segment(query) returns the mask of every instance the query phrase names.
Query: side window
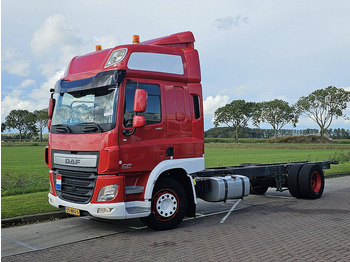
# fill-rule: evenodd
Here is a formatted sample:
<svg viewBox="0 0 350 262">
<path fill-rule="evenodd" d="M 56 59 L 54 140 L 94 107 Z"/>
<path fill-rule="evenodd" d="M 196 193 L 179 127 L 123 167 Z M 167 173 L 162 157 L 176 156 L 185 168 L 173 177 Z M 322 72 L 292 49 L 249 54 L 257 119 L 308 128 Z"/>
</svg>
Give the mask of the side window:
<svg viewBox="0 0 350 262">
<path fill-rule="evenodd" d="M 147 106 L 146 111 L 142 113 L 139 113 L 139 115 L 144 116 L 146 120 L 146 125 L 153 124 L 161 122 L 161 102 L 160 89 L 159 85 L 149 84 L 145 84 L 139 83 L 139 88 L 146 90 L 148 95 Z M 124 120 L 123 121 L 124 127 L 132 127 L 133 117 L 135 114 L 133 110 L 134 103 L 134 99 L 135 91 L 137 87 L 137 83 L 132 82 L 126 84 L 125 93 L 124 116 Z"/>
<path fill-rule="evenodd" d="M 193 98 L 194 109 L 194 113 L 195 119 L 199 119 L 200 117 L 200 101 L 198 96 L 194 95 Z"/>
</svg>

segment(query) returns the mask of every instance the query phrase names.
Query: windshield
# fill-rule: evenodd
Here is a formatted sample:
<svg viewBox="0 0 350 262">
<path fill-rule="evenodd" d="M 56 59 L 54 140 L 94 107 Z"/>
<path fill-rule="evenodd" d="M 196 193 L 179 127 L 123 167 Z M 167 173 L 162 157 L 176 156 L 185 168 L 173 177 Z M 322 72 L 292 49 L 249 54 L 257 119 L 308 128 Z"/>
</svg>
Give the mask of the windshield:
<svg viewBox="0 0 350 262">
<path fill-rule="evenodd" d="M 119 89 L 111 86 L 110 87 L 90 89 L 88 90 L 74 92 L 60 93 L 57 99 L 52 119 L 52 125 L 61 125 L 72 126 L 82 124 L 110 124 L 115 123 L 116 113 L 116 103 Z"/>
</svg>

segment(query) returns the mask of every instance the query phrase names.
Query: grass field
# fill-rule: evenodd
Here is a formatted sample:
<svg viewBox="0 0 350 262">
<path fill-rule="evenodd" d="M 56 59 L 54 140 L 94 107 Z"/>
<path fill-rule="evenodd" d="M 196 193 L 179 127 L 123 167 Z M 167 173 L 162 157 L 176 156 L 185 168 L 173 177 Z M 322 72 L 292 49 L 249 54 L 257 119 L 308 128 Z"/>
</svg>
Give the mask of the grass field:
<svg viewBox="0 0 350 262">
<path fill-rule="evenodd" d="M 205 153 L 206 167 L 220 166 L 239 165 L 243 163 L 274 163 L 300 161 L 313 161 L 336 160 L 343 162 L 338 165 L 332 165 L 331 169 L 325 171 L 326 174 L 337 173 L 350 173 L 350 145 L 323 145 L 285 144 L 236 144 L 206 144 Z"/>
<path fill-rule="evenodd" d="M 1 211 L 1 217 L 3 218 L 58 210 L 48 205 L 47 196 L 49 188 L 48 175 L 48 169 L 44 162 L 44 146 L 17 146 L 7 147 L 2 146 L 1 151 L 2 158 L 1 163 L 1 194 L 2 198 Z M 326 170 L 326 174 L 337 173 L 350 173 L 350 144 L 281 144 L 259 143 L 241 143 L 237 144 L 225 143 L 207 143 L 205 146 L 205 153 L 206 167 L 220 166 L 239 165 L 242 163 L 270 163 L 307 160 L 312 161 L 318 161 L 335 159 L 342 161 L 340 165 L 333 165 L 331 170 Z"/>
<path fill-rule="evenodd" d="M 7 218 L 25 215 L 43 213 L 54 211 L 60 210 L 50 205 L 48 201 L 48 191 L 44 192 L 40 192 L 32 193 L 21 195 L 15 195 L 6 197 L 2 197 L 1 206 L 1 218 Z"/>
<path fill-rule="evenodd" d="M 5 196 L 29 193 L 44 191 L 49 189 L 48 172 L 48 168 L 44 162 L 44 146 L 21 146 L 5 147 L 1 146 L 1 196 Z"/>
</svg>

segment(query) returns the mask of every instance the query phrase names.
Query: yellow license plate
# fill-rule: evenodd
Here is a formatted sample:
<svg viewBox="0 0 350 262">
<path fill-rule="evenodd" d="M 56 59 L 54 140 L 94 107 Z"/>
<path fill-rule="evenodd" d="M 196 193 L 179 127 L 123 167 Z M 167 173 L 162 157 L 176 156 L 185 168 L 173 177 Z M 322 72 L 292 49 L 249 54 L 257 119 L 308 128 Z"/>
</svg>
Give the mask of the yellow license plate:
<svg viewBox="0 0 350 262">
<path fill-rule="evenodd" d="M 75 215 L 76 216 L 80 216 L 80 210 L 75 208 L 67 207 L 65 207 L 65 212 L 69 214 Z"/>
</svg>

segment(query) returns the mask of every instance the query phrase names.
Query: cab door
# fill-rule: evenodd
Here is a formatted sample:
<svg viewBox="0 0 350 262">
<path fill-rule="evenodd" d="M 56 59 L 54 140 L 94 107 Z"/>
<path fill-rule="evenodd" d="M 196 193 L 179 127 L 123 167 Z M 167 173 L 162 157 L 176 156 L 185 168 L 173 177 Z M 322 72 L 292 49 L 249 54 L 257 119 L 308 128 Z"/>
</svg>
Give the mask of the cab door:
<svg viewBox="0 0 350 262">
<path fill-rule="evenodd" d="M 120 147 L 120 172 L 144 172 L 151 171 L 159 162 L 170 158 L 166 156 L 167 147 L 166 128 L 163 111 L 161 85 L 147 80 L 129 81 L 126 82 L 123 90 L 124 94 L 122 118 L 120 125 L 119 143 Z M 138 88 L 143 89 L 148 93 L 147 106 L 145 112 L 137 114 L 145 117 L 146 123 L 143 127 L 133 128 L 133 119 L 135 112 L 133 111 L 134 105 L 135 90 Z"/>
</svg>

